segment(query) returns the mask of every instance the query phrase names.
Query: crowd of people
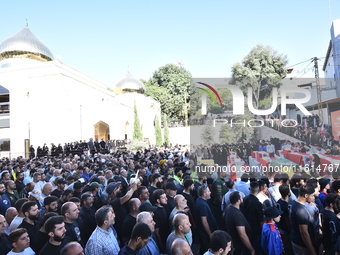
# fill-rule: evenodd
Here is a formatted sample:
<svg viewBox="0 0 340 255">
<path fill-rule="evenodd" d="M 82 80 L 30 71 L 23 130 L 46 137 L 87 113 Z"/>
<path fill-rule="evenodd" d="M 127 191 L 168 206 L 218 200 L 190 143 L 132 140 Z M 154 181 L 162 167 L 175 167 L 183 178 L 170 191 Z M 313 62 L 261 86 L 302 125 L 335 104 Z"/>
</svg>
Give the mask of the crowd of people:
<svg viewBox="0 0 340 255">
<path fill-rule="evenodd" d="M 337 172 L 319 179 L 307 175 L 303 170 L 299 171 L 290 178 L 286 174 L 278 173 L 259 178 L 251 173 L 244 173 L 239 181 L 231 180 L 225 171 L 194 172 L 195 168 L 200 159 L 213 159 L 217 164 L 224 165 L 228 163 L 225 159 L 231 151 L 235 151 L 243 157 L 262 146 L 264 140 L 249 143 L 202 146 L 177 146 L 166 148 L 147 149 L 134 153 L 117 149 L 102 153 L 89 147 L 88 153 L 73 154 L 63 150 L 55 154 L 50 153 L 31 155 L 30 159 L 21 158 L 11 159 L 3 158 L 0 163 L 0 254 L 84 254 L 88 255 L 107 254 L 174 254 L 322 254 L 331 254 L 340 253 L 340 196 L 340 180 Z M 289 142 L 284 141 L 283 146 L 289 146 Z M 280 140 L 273 138 L 274 144 Z"/>
</svg>

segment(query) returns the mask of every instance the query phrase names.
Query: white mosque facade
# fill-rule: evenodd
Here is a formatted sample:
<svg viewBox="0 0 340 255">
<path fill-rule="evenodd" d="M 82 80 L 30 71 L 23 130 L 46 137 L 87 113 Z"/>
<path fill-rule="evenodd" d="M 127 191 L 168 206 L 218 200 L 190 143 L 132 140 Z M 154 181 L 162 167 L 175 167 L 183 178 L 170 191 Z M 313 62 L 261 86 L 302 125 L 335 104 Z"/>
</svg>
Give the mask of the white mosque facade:
<svg viewBox="0 0 340 255">
<path fill-rule="evenodd" d="M 17 33 L 0 43 L 0 152 L 0 156 L 10 156 L 11 158 L 19 156 L 27 156 L 29 145 L 38 146 L 54 144 L 62 144 L 82 140 L 88 141 L 89 138 L 110 140 L 117 139 L 132 139 L 134 119 L 134 104 L 136 104 L 139 118 L 141 123 L 144 138 L 148 138 L 151 144 L 155 142 L 155 120 L 157 115 L 160 120 L 160 103 L 144 95 L 145 87 L 143 83 L 129 74 L 119 81 L 113 91 L 109 90 L 106 85 L 94 79 L 54 58 L 51 51 L 26 27 Z"/>
</svg>

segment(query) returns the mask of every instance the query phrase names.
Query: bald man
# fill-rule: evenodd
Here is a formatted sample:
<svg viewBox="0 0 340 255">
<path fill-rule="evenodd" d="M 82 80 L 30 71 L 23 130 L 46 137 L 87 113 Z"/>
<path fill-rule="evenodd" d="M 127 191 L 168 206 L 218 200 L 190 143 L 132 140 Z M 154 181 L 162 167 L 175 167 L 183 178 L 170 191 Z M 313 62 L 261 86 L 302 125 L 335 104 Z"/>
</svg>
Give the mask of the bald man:
<svg viewBox="0 0 340 255">
<path fill-rule="evenodd" d="M 180 239 L 176 239 L 172 244 L 171 249 L 171 253 L 168 254 L 177 255 L 193 255 L 193 254 L 189 245 L 185 240 Z"/>
<path fill-rule="evenodd" d="M 173 223 L 174 229 L 175 231 L 170 234 L 167 239 L 166 244 L 166 249 L 168 254 L 171 254 L 171 249 L 173 242 L 177 239 L 181 239 L 187 242 L 190 248 L 190 244 L 187 240 L 185 235 L 189 233 L 191 230 L 191 225 L 188 216 L 182 213 L 179 213 L 174 216 Z"/>
<path fill-rule="evenodd" d="M 6 217 L 6 223 L 7 223 L 5 232 L 8 236 L 10 233 L 9 227 L 13 220 L 18 214 L 17 209 L 15 207 L 11 207 L 6 210 L 5 219 Z"/>
<path fill-rule="evenodd" d="M 81 245 L 79 243 L 75 242 L 69 242 L 71 243 L 67 243 L 62 249 L 60 255 L 84 255 L 83 249 Z"/>
</svg>

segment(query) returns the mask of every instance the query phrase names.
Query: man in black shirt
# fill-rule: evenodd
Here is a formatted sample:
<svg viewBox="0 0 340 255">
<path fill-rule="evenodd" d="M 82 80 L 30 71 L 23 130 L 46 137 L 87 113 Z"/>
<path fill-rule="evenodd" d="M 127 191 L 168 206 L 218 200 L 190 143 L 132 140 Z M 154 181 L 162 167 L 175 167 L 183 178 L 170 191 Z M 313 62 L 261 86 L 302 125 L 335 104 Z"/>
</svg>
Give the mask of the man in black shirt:
<svg viewBox="0 0 340 255">
<path fill-rule="evenodd" d="M 16 182 L 15 180 L 16 188 L 17 191 L 20 195 L 20 192 L 24 189 L 25 185 L 23 182 L 24 178 L 24 173 L 22 172 L 18 172 L 16 175 Z"/>
<path fill-rule="evenodd" d="M 38 221 L 40 216 L 40 211 L 39 211 L 37 203 L 32 201 L 28 201 L 30 202 L 25 202 L 22 207 L 22 211 L 24 215 L 24 218 L 22 222 L 18 227 L 19 228 L 25 228 L 27 231 L 30 238 L 31 244 L 33 244 L 35 240 L 36 233 L 39 231 L 40 225 Z"/>
<path fill-rule="evenodd" d="M 84 193 L 81 197 L 81 208 L 79 214 L 79 221 L 81 229 L 81 235 L 84 242 L 86 243 L 97 226 L 95 219 L 95 211 L 93 207 L 93 202 L 94 200 L 93 195 L 88 193 Z"/>
<path fill-rule="evenodd" d="M 252 235 L 250 239 L 251 243 L 255 250 L 256 255 L 257 254 L 261 254 L 261 242 L 262 226 L 264 222 L 263 208 L 262 204 L 257 197 L 256 197 L 259 191 L 259 183 L 256 181 L 250 183 L 250 194 L 243 199 L 244 211 L 244 215 L 248 222 L 250 226 L 252 231 Z"/>
<path fill-rule="evenodd" d="M 125 217 L 123 224 L 123 243 L 125 243 L 130 239 L 132 231 L 133 228 L 136 223 L 136 218 L 139 212 L 139 207 L 141 204 L 140 200 L 137 198 L 132 198 L 128 203 L 129 210 L 129 214 Z"/>
<path fill-rule="evenodd" d="M 241 252 L 250 252 L 252 255 L 256 253 L 250 241 L 251 233 L 251 229 L 249 224 L 244 216 L 240 210 L 240 206 L 243 202 L 242 195 L 237 191 L 231 193 L 229 199 L 231 204 L 226 208 L 225 213 L 225 219 L 227 228 L 227 232 L 231 235 L 233 245 L 235 249 L 233 254 L 235 255 L 244 254 Z"/>
<path fill-rule="evenodd" d="M 337 199 L 338 195 L 333 193 L 331 193 L 326 196 L 325 203 L 326 206 L 322 212 L 322 227 L 323 239 L 322 241 L 325 253 L 324 254 L 326 255 L 330 255 L 332 243 L 332 233 L 330 227 L 330 222 L 333 217 L 336 217 L 336 214 L 334 212 L 334 208 L 335 200 Z"/>
<path fill-rule="evenodd" d="M 154 220 L 156 224 L 155 227 L 155 231 L 157 244 L 161 252 L 161 253 L 166 254 L 166 242 L 167 238 L 170 233 L 169 220 L 168 222 L 169 216 L 169 215 L 167 211 L 164 206 L 167 204 L 167 198 L 165 193 L 163 189 L 158 189 L 154 191 L 153 196 L 157 209 L 154 213 Z"/>
<path fill-rule="evenodd" d="M 73 241 L 80 243 L 82 247 L 86 246 L 81 237 L 81 235 L 79 227 L 77 220 L 79 216 L 79 210 L 76 204 L 72 202 L 67 202 L 62 206 L 61 211 L 61 213 L 64 217 L 65 227 L 67 231 L 65 237 L 65 243 L 67 243 Z"/>
<path fill-rule="evenodd" d="M 283 213 L 282 212 L 281 218 L 277 225 L 280 231 L 281 236 L 285 251 L 286 254 L 293 254 L 293 252 L 290 237 L 290 232 L 291 226 L 290 228 L 289 209 L 289 205 L 290 189 L 288 185 L 287 184 L 283 184 L 279 187 L 279 191 L 281 195 L 281 197 L 277 202 L 278 205 Z"/>
<path fill-rule="evenodd" d="M 49 195 L 53 196 L 57 196 L 55 197 L 60 198 L 62 194 L 64 191 L 65 185 L 68 183 L 62 178 L 61 178 L 57 180 L 57 189 L 56 189 Z"/>
<path fill-rule="evenodd" d="M 46 221 L 44 225 L 44 228 L 46 232 L 50 237 L 49 241 L 47 242 L 41 250 L 38 255 L 46 255 L 44 254 L 53 255 L 60 255 L 60 252 L 63 247 L 62 243 L 65 237 L 66 233 L 64 218 L 61 216 L 53 216 Z"/>
<path fill-rule="evenodd" d="M 155 202 L 153 198 L 153 192 L 157 189 L 161 188 L 162 186 L 162 178 L 160 174 L 158 173 L 156 173 L 151 176 L 151 184 L 148 188 L 149 194 L 149 199 L 151 204 L 154 205 L 155 205 Z"/>
<path fill-rule="evenodd" d="M 316 255 L 313 245 L 314 237 L 315 233 L 313 219 L 310 214 L 307 210 L 305 206 L 306 202 L 309 203 L 314 200 L 314 195 L 315 189 L 310 185 L 302 185 L 299 189 L 299 195 L 296 201 L 292 201 L 290 209 L 291 231 L 290 237 L 292 242 L 294 253 L 299 254 L 303 254 Z"/>
</svg>

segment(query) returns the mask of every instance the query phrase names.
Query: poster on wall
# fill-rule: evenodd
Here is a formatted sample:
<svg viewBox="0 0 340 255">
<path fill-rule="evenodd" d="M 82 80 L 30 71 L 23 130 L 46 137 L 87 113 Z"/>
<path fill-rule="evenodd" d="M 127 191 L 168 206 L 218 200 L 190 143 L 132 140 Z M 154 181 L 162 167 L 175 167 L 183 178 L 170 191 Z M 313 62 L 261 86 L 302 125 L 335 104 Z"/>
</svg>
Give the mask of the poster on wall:
<svg viewBox="0 0 340 255">
<path fill-rule="evenodd" d="M 332 133 L 334 137 L 335 140 L 339 141 L 340 137 L 340 111 L 334 111 L 336 112 L 331 112 L 332 128 Z"/>
</svg>

